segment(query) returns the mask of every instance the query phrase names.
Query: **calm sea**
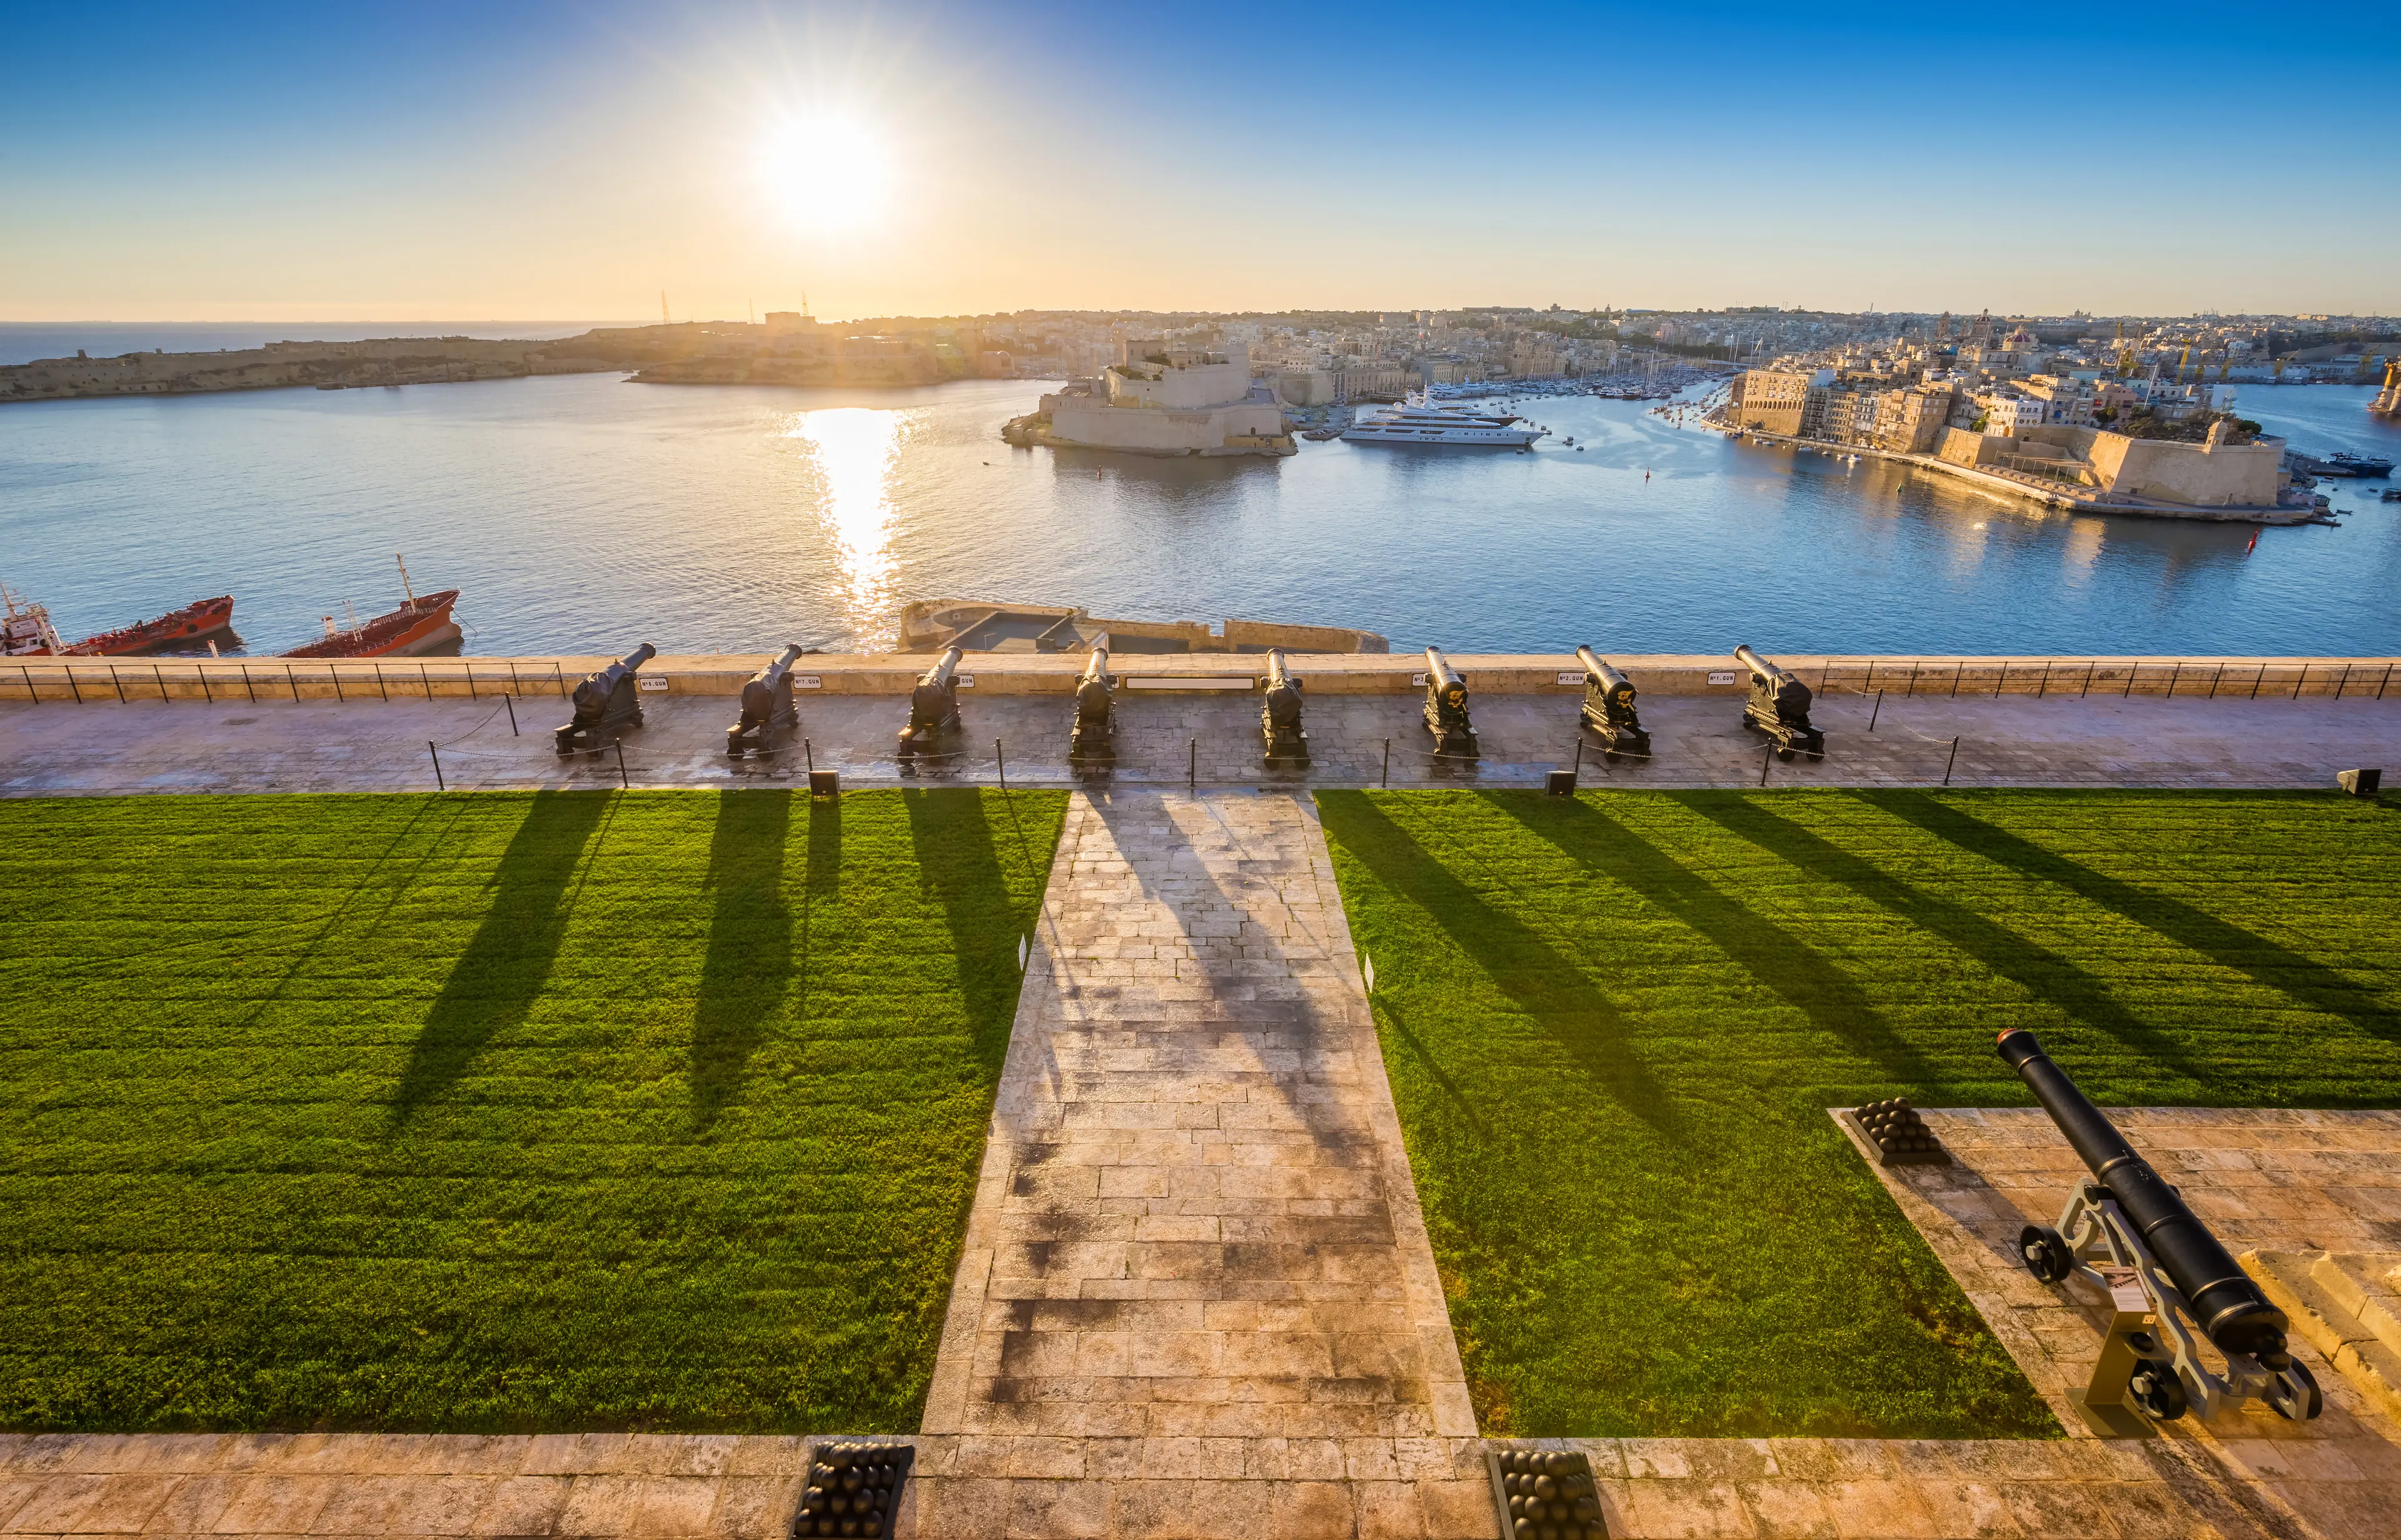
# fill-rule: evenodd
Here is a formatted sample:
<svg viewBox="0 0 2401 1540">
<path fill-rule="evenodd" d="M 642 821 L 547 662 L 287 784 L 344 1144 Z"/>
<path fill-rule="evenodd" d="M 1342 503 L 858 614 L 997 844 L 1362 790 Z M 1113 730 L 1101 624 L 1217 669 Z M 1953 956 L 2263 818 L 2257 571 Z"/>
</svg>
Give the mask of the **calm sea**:
<svg viewBox="0 0 2401 1540">
<path fill-rule="evenodd" d="M 312 638 L 328 612 L 378 613 L 399 598 L 398 552 L 420 590 L 455 586 L 471 652 L 764 650 L 781 641 L 884 648 L 901 600 L 946 596 L 1082 604 L 1097 614 L 1149 619 L 1247 617 L 1369 626 L 1404 647 L 1722 651 L 1747 640 L 1773 653 L 2401 653 L 2401 506 L 2373 501 L 2383 483 L 2335 484 L 2342 528 L 2251 529 L 2040 512 L 1919 473 L 1736 445 L 1620 403 L 1562 397 L 1524 408 L 1557 435 L 1534 455 L 1311 443 L 1291 461 L 1176 461 L 1008 448 L 996 430 L 1041 392 L 1038 382 L 967 382 L 903 393 L 642 385 L 592 376 L 418 387 L 0 406 L 0 581 L 46 602 L 69 639 L 226 592 L 250 652 L 275 652 Z M 2239 408 L 2308 448 L 2401 452 L 2401 429 L 2367 418 L 2364 389 L 2247 387 Z"/>
<path fill-rule="evenodd" d="M 445 337 L 536 340 L 579 335 L 597 326 L 639 324 L 621 322 L 374 322 L 334 324 L 313 322 L 257 323 L 0 323 L 0 366 L 44 359 L 75 357 L 80 351 L 94 358 L 115 357 L 128 352 L 159 351 L 169 352 L 249 350 L 283 340 L 348 341 L 374 338 Z"/>
</svg>

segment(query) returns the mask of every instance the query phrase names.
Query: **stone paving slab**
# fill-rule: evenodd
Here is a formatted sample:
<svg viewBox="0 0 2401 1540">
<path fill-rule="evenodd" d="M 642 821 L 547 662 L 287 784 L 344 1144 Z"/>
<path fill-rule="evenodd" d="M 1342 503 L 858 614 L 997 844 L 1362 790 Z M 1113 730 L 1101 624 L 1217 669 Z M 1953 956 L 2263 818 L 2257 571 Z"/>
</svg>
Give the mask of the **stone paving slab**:
<svg viewBox="0 0 2401 1540">
<path fill-rule="evenodd" d="M 1313 759 L 1307 771 L 1266 769 L 1260 756 L 1257 698 L 1119 693 L 1117 786 L 1304 789 L 1320 786 L 1530 787 L 1550 770 L 1581 764 L 1586 788 L 1759 785 L 1852 785 L 1957 784 L 2325 788 L 2339 768 L 2376 764 L 2401 772 L 2401 688 L 2385 699 L 2073 696 L 1827 694 L 1813 715 L 1830 741 L 1824 761 L 1769 762 L 1733 697 L 1655 696 L 1641 704 L 1657 757 L 1604 763 L 1589 739 L 1581 751 L 1573 695 L 1479 695 L 1473 708 L 1484 755 L 1474 763 L 1436 760 L 1412 695 L 1324 695 L 1306 708 Z M 554 695 L 534 695 L 514 703 L 522 736 L 511 735 L 508 705 L 490 697 L 202 704 L 197 701 L 0 703 L 0 795 L 144 792 L 433 790 L 429 741 L 440 743 L 444 777 L 451 788 L 610 787 L 621 783 L 614 753 L 559 759 L 547 734 L 568 712 Z M 836 694 L 803 701 L 800 742 L 774 758 L 729 762 L 722 752 L 730 699 L 667 694 L 645 701 L 649 722 L 624 739 L 625 778 L 638 787 L 797 783 L 811 762 L 858 787 L 902 783 L 894 748 L 907 711 L 903 697 Z M 966 692 L 954 757 L 926 763 L 914 780 L 993 784 L 1005 763 L 1011 784 L 1076 784 L 1064 756 L 1071 705 L 1063 696 L 998 695 L 977 699 Z"/>
<path fill-rule="evenodd" d="M 1494 1522 L 1472 1442 L 1475 1423 L 1325 846 L 1310 804 L 1285 795 L 1117 791 L 1072 799 L 1010 1044 L 923 1427 L 959 1438 L 954 1463 L 927 1477 L 920 1522 L 943 1534 L 1076 1533 L 1485 1534 Z"/>
</svg>

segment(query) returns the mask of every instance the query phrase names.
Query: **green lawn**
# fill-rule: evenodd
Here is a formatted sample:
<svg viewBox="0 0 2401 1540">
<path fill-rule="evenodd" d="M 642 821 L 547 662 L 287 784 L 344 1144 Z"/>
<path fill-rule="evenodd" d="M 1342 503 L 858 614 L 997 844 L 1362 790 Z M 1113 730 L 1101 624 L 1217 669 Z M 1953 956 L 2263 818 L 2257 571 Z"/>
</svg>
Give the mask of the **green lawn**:
<svg viewBox="0 0 2401 1540">
<path fill-rule="evenodd" d="M 834 804 L 752 791 L 147 798 L 0 802 L 0 893 L 7 894 L 0 1014 L 0 1427 L 909 1429 L 919 1417 L 1018 991 L 1017 940 L 1031 928 L 1065 807 L 1063 793 L 950 791 L 858 793 Z"/>
<path fill-rule="evenodd" d="M 1845 1434 L 1957 1437 L 2056 1433 L 2043 1407 L 1822 1108 L 1902 1093 L 1928 1107 L 2030 1104 L 1991 1044 L 2002 1025 L 2027 1024 L 2098 1102 L 2401 1107 L 2401 809 L 2327 794 L 1787 791 L 1606 794 L 1557 801 L 1534 793 L 1340 792 L 1318 798 L 1355 938 L 1378 970 L 1374 1013 L 1484 1428 L 1532 1436 Z"/>
</svg>

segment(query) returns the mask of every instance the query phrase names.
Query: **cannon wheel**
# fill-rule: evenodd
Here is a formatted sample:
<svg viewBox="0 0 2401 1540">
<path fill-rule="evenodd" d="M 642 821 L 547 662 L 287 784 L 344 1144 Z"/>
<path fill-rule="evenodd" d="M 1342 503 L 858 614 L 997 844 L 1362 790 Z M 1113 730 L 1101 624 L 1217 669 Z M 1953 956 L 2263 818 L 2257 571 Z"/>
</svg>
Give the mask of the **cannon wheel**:
<svg viewBox="0 0 2401 1540">
<path fill-rule="evenodd" d="M 2137 1409 L 2154 1422 L 2173 1421 L 2185 1415 L 2188 1409 L 2188 1397 L 2172 1365 L 2147 1359 L 2130 1378 L 2127 1397 Z"/>
<path fill-rule="evenodd" d="M 2033 1275 L 2046 1284 L 2057 1284 L 2065 1281 L 2073 1271 L 2075 1263 L 2072 1251 L 2057 1230 L 2046 1226 L 2027 1225 L 2022 1231 L 2018 1241 L 2021 1258 Z"/>
<path fill-rule="evenodd" d="M 2307 1421 L 2315 1419 L 2323 1410 L 2323 1396 L 2313 1375 L 2297 1360 L 2274 1374 L 2267 1398 L 2271 1406 L 2284 1418 L 2294 1421 Z"/>
</svg>

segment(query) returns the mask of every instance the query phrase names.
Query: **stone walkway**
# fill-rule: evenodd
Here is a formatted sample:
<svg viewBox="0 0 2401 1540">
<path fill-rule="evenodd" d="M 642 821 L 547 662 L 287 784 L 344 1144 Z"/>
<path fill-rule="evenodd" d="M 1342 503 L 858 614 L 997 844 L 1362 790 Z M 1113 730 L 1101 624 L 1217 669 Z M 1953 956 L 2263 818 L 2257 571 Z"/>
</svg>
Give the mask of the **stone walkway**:
<svg viewBox="0 0 2401 1540">
<path fill-rule="evenodd" d="M 925 1423 L 926 1434 L 959 1436 L 952 1456 L 921 1482 L 919 1533 L 956 1535 L 1489 1535 L 1495 1521 L 1472 1440 L 1475 1421 L 1324 841 L 1307 804 L 1278 795 L 1118 793 L 1073 799 L 1022 998 Z"/>
<path fill-rule="evenodd" d="M 2373 764 L 2401 775 L 2401 684 L 2384 698 L 2156 696 L 1888 694 L 1880 701 L 1838 690 L 1820 696 L 1812 719 L 1828 736 L 1827 758 L 1766 764 L 1768 786 L 1937 786 L 1948 770 L 1953 785 L 2330 788 L 2337 769 Z M 434 743 L 449 789 L 619 786 L 615 753 L 558 758 L 548 732 L 568 715 L 554 694 L 504 703 L 493 698 L 124 702 L 0 702 L 0 795 L 434 790 Z M 1581 763 L 1586 789 L 1759 786 L 1764 740 L 1742 725 L 1738 699 L 1661 695 L 1640 703 L 1656 758 L 1603 763 L 1590 743 L 1578 762 L 1577 698 L 1571 694 L 1479 694 L 1473 707 L 1484 757 L 1471 763 L 1434 760 L 1417 694 L 1319 695 L 1305 709 L 1313 759 L 1306 772 L 1262 765 L 1256 696 L 1119 694 L 1117 787 L 1293 790 L 1324 786 L 1535 787 L 1548 771 Z M 649 722 L 624 740 L 624 778 L 637 788 L 799 784 L 808 763 L 840 772 L 847 787 L 901 784 L 894 746 L 908 711 L 905 697 L 827 695 L 803 702 L 800 743 L 775 758 L 729 762 L 722 746 L 736 708 L 728 697 L 665 694 L 644 702 Z M 1001 744 L 1011 785 L 1072 783 L 1065 755 L 1072 706 L 1066 697 L 967 694 L 955 758 L 926 766 L 915 783 L 995 783 Z"/>
</svg>

